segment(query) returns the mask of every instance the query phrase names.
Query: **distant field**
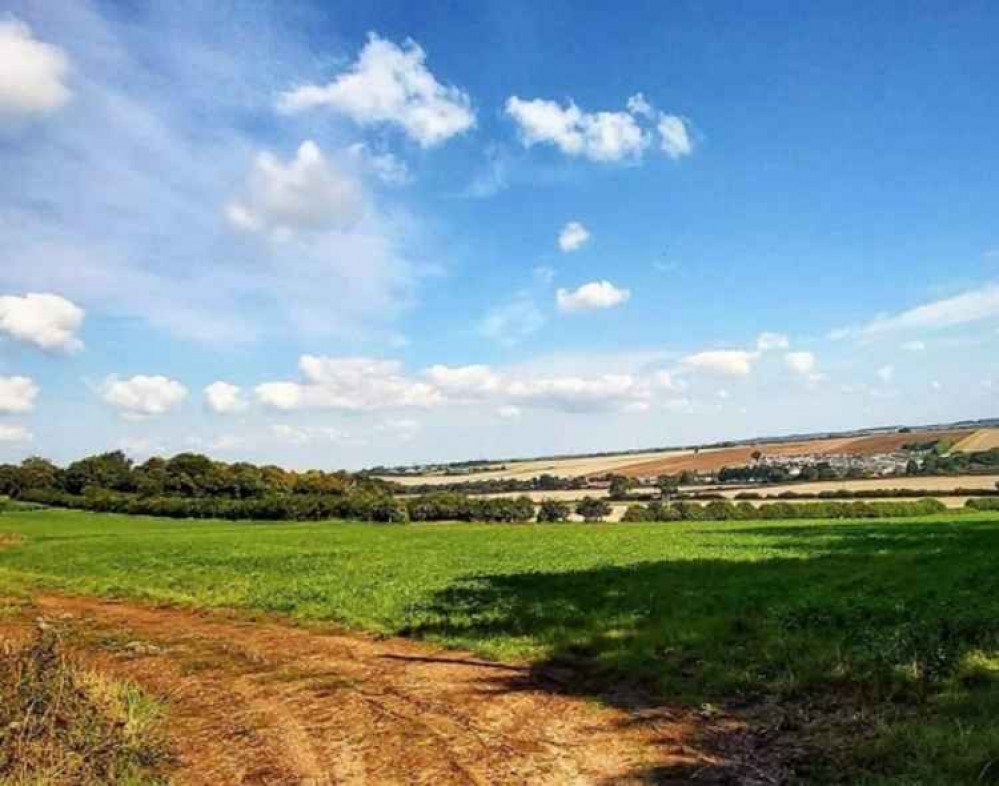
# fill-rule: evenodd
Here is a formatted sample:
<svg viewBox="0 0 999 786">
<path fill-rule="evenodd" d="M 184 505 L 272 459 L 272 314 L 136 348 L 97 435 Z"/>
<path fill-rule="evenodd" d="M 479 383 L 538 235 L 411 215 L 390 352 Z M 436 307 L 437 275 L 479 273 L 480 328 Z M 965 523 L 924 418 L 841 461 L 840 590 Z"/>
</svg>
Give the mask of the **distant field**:
<svg viewBox="0 0 999 786">
<path fill-rule="evenodd" d="M 970 434 L 953 446 L 952 450 L 958 452 L 971 452 L 991 450 L 999 448 L 999 429 L 981 429 Z"/>
<path fill-rule="evenodd" d="M 691 452 L 677 450 L 596 457 L 517 461 L 507 462 L 497 467 L 460 475 L 426 475 L 406 477 L 390 477 L 386 479 L 405 485 L 420 485 L 424 484 L 437 485 L 466 481 L 508 479 L 529 480 L 539 475 L 546 474 L 568 478 L 583 476 L 604 474 L 637 461 L 645 461 L 666 456 L 680 456 Z"/>
<path fill-rule="evenodd" d="M 208 521 L 172 521 L 48 510 L 0 514 L 0 531 L 17 536 L 0 549 L 0 596 L 41 590 L 271 612 L 303 620 L 329 620 L 360 628 L 464 646 L 497 658 L 529 659 L 539 675 L 573 673 L 572 691 L 602 697 L 613 686 L 649 690 L 666 701 L 746 707 L 764 697 L 769 719 L 804 718 L 784 731 L 829 754 L 807 757 L 805 767 L 830 767 L 840 782 L 878 784 L 977 783 L 999 748 L 999 571 L 999 514 L 948 514 L 916 520 L 570 525 L 479 525 L 237 524 Z M 803 782 L 818 782 L 823 772 L 811 772 Z"/>
<path fill-rule="evenodd" d="M 791 491 L 803 493 L 817 493 L 842 489 L 855 490 L 902 489 L 924 489 L 932 491 L 945 491 L 959 488 L 976 489 L 994 489 L 999 481 L 999 475 L 959 475 L 957 476 L 891 477 L 871 479 L 808 482 L 771 486 L 746 486 L 735 489 L 717 489 L 726 496 L 733 497 L 742 491 L 753 491 L 762 494 L 778 494 L 785 491 Z"/>
<path fill-rule="evenodd" d="M 654 460 L 623 465 L 616 470 L 619 474 L 631 477 L 665 474 L 674 474 L 684 471 L 708 471 L 750 463 L 755 450 L 769 456 L 798 456 L 812 454 L 869 455 L 897 451 L 905 444 L 939 439 L 957 441 L 971 434 L 970 430 L 942 431 L 880 434 L 861 437 L 850 437 L 777 443 L 762 443 L 680 456 L 661 456 Z"/>
<path fill-rule="evenodd" d="M 999 446 L 999 429 L 972 430 L 968 429 L 880 434 L 860 437 L 844 437 L 793 442 L 764 443 L 728 448 L 709 448 L 698 450 L 653 451 L 644 453 L 610 455 L 601 457 L 572 457 L 553 459 L 512 461 L 494 465 L 472 473 L 452 475 L 434 474 L 385 478 L 403 485 L 442 485 L 465 481 L 500 480 L 528 480 L 542 474 L 569 478 L 616 473 L 631 477 L 678 473 L 684 471 L 707 471 L 749 463 L 754 452 L 758 450 L 769 456 L 797 456 L 809 454 L 831 454 L 866 455 L 896 451 L 904 444 L 939 439 L 971 446 L 959 448 L 963 450 L 986 450 L 990 445 Z"/>
</svg>

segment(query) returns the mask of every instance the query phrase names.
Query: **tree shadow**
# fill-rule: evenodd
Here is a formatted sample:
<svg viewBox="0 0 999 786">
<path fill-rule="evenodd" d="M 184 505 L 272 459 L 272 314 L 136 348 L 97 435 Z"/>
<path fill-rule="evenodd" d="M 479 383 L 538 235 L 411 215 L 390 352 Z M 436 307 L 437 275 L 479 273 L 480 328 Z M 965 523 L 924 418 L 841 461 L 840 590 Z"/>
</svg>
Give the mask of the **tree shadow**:
<svg viewBox="0 0 999 786">
<path fill-rule="evenodd" d="M 805 701 L 813 708 L 916 706 L 930 698 L 966 654 L 977 647 L 999 647 L 999 520 L 963 517 L 956 523 L 845 523 L 748 526 L 742 529 L 699 527 L 691 534 L 752 537 L 760 544 L 760 558 L 675 559 L 566 571 L 472 574 L 440 592 L 416 612 L 406 635 L 433 638 L 487 651 L 511 640 L 536 643 L 540 655 L 526 672 L 498 676 L 484 691 L 539 690 L 596 698 L 631 712 L 636 723 L 657 706 L 697 707 L 712 702 L 759 723 L 758 708 Z M 715 739 L 707 744 L 721 750 L 734 745 L 745 765 L 736 779 L 716 782 L 765 783 L 768 775 L 752 780 L 760 741 Z M 693 774 L 669 767 L 635 774 L 649 782 L 675 782 Z"/>
</svg>

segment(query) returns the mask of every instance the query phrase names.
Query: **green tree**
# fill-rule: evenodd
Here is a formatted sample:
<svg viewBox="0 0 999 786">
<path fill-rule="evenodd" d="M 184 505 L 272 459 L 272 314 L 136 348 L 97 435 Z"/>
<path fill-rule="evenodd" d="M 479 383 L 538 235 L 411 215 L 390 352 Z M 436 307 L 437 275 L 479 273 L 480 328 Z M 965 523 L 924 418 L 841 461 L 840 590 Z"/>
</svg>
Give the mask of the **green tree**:
<svg viewBox="0 0 999 786">
<path fill-rule="evenodd" d="M 570 506 L 565 502 L 553 499 L 545 499 L 540 503 L 537 515 L 537 522 L 559 523 L 567 521 L 571 512 Z"/>
<path fill-rule="evenodd" d="M 619 475 L 613 475 L 610 480 L 609 495 L 613 499 L 622 499 L 626 497 L 633 485 L 633 481 L 625 476 Z"/>
<path fill-rule="evenodd" d="M 601 498 L 591 497 L 586 497 L 577 502 L 575 508 L 576 513 L 581 516 L 588 522 L 596 522 L 601 521 L 613 511 L 607 501 Z"/>
<path fill-rule="evenodd" d="M 658 477 L 656 481 L 656 485 L 659 490 L 663 500 L 669 501 L 679 488 L 680 484 L 680 478 L 676 476 L 672 476 L 664 474 Z"/>
</svg>

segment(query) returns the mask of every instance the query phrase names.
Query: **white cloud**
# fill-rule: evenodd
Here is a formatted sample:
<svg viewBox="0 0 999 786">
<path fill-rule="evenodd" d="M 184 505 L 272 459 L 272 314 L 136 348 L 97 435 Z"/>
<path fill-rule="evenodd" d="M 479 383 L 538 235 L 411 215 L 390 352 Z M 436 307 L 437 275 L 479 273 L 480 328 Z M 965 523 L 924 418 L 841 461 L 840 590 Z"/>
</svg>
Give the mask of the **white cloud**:
<svg viewBox="0 0 999 786">
<path fill-rule="evenodd" d="M 630 290 L 615 287 L 611 282 L 605 280 L 587 283 L 572 291 L 562 288 L 558 289 L 556 293 L 556 301 L 559 312 L 570 313 L 596 309 L 604 309 L 614 307 L 624 303 L 630 298 Z"/>
<path fill-rule="evenodd" d="M 235 414 L 245 411 L 250 404 L 243 398 L 241 387 L 222 381 L 217 381 L 204 388 L 204 395 L 207 404 L 212 411 L 218 414 Z"/>
<path fill-rule="evenodd" d="M 24 118 L 47 114 L 59 109 L 69 100 L 71 93 L 65 82 L 69 64 L 64 51 L 58 47 L 35 39 L 27 25 L 14 19 L 0 20 L 0 121 L 17 121 Z"/>
<path fill-rule="evenodd" d="M 809 375 L 813 372 L 816 361 L 814 354 L 807 351 L 787 352 L 784 357 L 787 367 L 794 372 L 803 375 Z"/>
<path fill-rule="evenodd" d="M 82 341 L 75 335 L 83 323 L 85 313 L 83 309 L 63 297 L 53 294 L 28 293 L 24 296 L 0 296 L 0 331 L 18 340 L 33 344 L 45 350 L 77 351 L 83 347 Z"/>
<path fill-rule="evenodd" d="M 499 417 L 509 420 L 521 417 L 522 413 L 521 408 L 515 405 L 503 405 L 497 408 L 496 413 Z"/>
<path fill-rule="evenodd" d="M 444 365 L 434 365 L 425 372 L 430 381 L 437 387 L 447 394 L 461 396 L 472 396 L 490 394 L 499 390 L 502 379 L 487 365 L 471 365 L 456 367 L 451 367 Z"/>
<path fill-rule="evenodd" d="M 876 373 L 879 378 L 886 384 L 891 382 L 894 376 L 894 367 L 891 365 L 884 365 L 878 369 Z"/>
<path fill-rule="evenodd" d="M 101 386 L 100 393 L 104 401 L 117 409 L 126 417 L 141 417 L 165 414 L 185 400 L 188 394 L 186 387 L 179 382 L 160 375 L 151 376 L 137 375 L 127 379 L 121 379 L 114 375 L 109 375 Z"/>
<path fill-rule="evenodd" d="M 362 126 L 389 124 L 396 125 L 423 147 L 432 147 L 474 127 L 475 117 L 468 94 L 459 88 L 441 84 L 425 65 L 426 55 L 423 49 L 412 40 L 405 41 L 402 47 L 371 33 L 356 62 L 327 85 L 302 85 L 282 94 L 277 105 L 280 111 L 291 113 L 322 106 L 341 112 Z"/>
<path fill-rule="evenodd" d="M 541 265 L 534 268 L 532 272 L 532 276 L 535 282 L 542 286 L 548 286 L 553 282 L 557 274 L 555 268 L 545 265 Z"/>
<path fill-rule="evenodd" d="M 298 363 L 305 383 L 283 381 L 258 384 L 255 393 L 262 403 L 279 410 L 315 409 L 337 409 L 347 411 L 367 411 L 383 409 L 414 407 L 421 408 L 434 406 L 443 402 L 444 396 L 434 385 L 404 377 L 400 361 L 361 357 L 330 357 L 303 355 Z"/>
<path fill-rule="evenodd" d="M 630 374 L 608 374 L 590 378 L 574 377 L 545 378 L 515 381 L 509 384 L 506 392 L 513 401 L 522 404 L 568 412 L 586 412 L 612 410 L 632 410 L 636 402 L 646 402 L 650 396 L 649 388 Z"/>
<path fill-rule="evenodd" d="M 522 143 L 528 147 L 538 144 L 552 144 L 568 155 L 585 157 L 597 162 L 618 162 L 630 159 L 639 159 L 650 143 L 651 135 L 639 125 L 634 114 L 627 112 L 603 112 L 589 113 L 581 110 L 570 100 L 564 107 L 556 101 L 542 99 L 524 100 L 512 95 L 506 102 L 506 111 L 517 123 Z"/>
<path fill-rule="evenodd" d="M 571 221 L 566 224 L 561 231 L 558 238 L 558 246 L 564 252 L 570 252 L 578 250 L 588 242 L 590 238 L 590 234 L 586 227 L 581 223 L 577 221 Z"/>
<path fill-rule="evenodd" d="M 484 336 L 507 346 L 513 346 L 539 330 L 545 323 L 546 319 L 533 300 L 527 295 L 519 294 L 510 301 L 492 308 L 479 323 L 478 330 Z"/>
<path fill-rule="evenodd" d="M 762 352 L 779 349 L 786 349 L 790 346 L 790 342 L 787 336 L 781 333 L 769 332 L 763 332 L 758 336 L 757 343 L 757 349 Z"/>
<path fill-rule="evenodd" d="M 923 352 L 926 348 L 925 342 L 916 340 L 901 343 L 901 348 L 907 351 L 914 352 Z"/>
<path fill-rule="evenodd" d="M 637 93 L 629 98 L 626 105 L 629 113 L 650 118 L 654 116 L 655 111 L 651 104 L 647 101 L 642 93 Z"/>
<path fill-rule="evenodd" d="M 683 118 L 675 115 L 661 114 L 657 126 L 661 139 L 661 147 L 666 155 L 675 160 L 693 153 L 693 144 L 690 138 L 686 124 Z"/>
<path fill-rule="evenodd" d="M 834 340 L 852 336 L 875 336 L 904 331 L 937 329 L 962 325 L 999 317 L 999 284 L 989 284 L 977 289 L 969 290 L 958 295 L 924 304 L 892 316 L 879 317 L 860 327 L 838 329 L 829 334 Z"/>
<path fill-rule="evenodd" d="M 753 362 L 756 358 L 756 354 L 748 351 L 740 350 L 709 350 L 684 357 L 681 361 L 681 365 L 689 369 L 730 376 L 746 376 L 751 373 Z"/>
<path fill-rule="evenodd" d="M 27 376 L 13 376 L 11 377 L 0 377 L 0 414 L 17 414 L 31 412 L 34 406 L 34 401 L 39 391 L 38 386 Z"/>
<path fill-rule="evenodd" d="M 269 152 L 258 153 L 248 179 L 245 197 L 226 206 L 226 216 L 233 226 L 244 231 L 273 233 L 278 238 L 290 232 L 301 230 L 340 230 L 352 228 L 360 221 L 365 209 L 365 196 L 360 182 L 336 167 L 324 155 L 315 142 L 308 140 L 301 144 L 294 159 L 286 164 Z"/>
<path fill-rule="evenodd" d="M 938 380 L 934 380 L 929 383 L 932 390 L 938 391 L 942 389 L 942 384 Z"/>
<path fill-rule="evenodd" d="M 32 433 L 24 426 L 19 424 L 8 424 L 0 423 L 0 443 L 16 443 L 21 444 L 31 442 L 33 437 Z"/>
</svg>

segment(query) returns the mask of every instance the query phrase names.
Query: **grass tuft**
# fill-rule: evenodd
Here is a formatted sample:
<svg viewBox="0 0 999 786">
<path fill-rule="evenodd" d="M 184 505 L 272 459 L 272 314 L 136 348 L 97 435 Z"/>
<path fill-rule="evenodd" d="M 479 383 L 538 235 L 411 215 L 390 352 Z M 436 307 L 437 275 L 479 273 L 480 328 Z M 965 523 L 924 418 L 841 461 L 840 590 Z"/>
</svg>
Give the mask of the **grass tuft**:
<svg viewBox="0 0 999 786">
<path fill-rule="evenodd" d="M 154 784 L 164 782 L 162 774 L 170 759 L 160 729 L 162 707 L 132 683 L 119 681 L 87 668 L 67 654 L 56 631 L 41 627 L 34 640 L 21 648 L 6 643 L 0 651 L 0 783 L 4 786 L 68 785 L 81 786 Z"/>
</svg>

